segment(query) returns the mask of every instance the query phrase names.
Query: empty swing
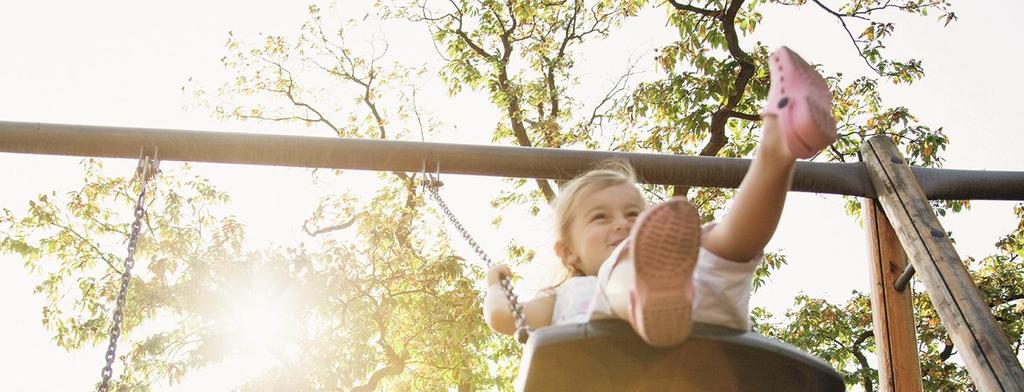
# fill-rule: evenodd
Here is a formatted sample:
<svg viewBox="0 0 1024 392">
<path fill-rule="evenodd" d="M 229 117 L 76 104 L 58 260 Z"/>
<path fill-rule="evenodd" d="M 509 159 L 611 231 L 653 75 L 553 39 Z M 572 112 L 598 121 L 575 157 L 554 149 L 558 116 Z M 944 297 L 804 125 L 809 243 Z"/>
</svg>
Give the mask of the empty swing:
<svg viewBox="0 0 1024 392">
<path fill-rule="evenodd" d="M 516 328 L 515 337 L 523 345 L 523 357 L 516 383 L 516 390 L 535 391 L 566 391 L 573 390 L 608 391 L 845 391 L 843 378 L 829 364 L 782 341 L 765 337 L 751 331 L 738 330 L 709 324 L 695 323 L 690 337 L 682 344 L 665 349 L 652 347 L 641 339 L 627 322 L 620 320 L 597 320 L 584 323 L 549 326 L 532 331 L 528 329 L 522 307 L 513 291 L 509 278 L 503 276 L 500 283 L 509 301 Z M 449 208 L 438 192 L 441 183 L 436 176 L 424 172 L 424 186 L 447 218 L 490 269 L 494 264 Z"/>
</svg>

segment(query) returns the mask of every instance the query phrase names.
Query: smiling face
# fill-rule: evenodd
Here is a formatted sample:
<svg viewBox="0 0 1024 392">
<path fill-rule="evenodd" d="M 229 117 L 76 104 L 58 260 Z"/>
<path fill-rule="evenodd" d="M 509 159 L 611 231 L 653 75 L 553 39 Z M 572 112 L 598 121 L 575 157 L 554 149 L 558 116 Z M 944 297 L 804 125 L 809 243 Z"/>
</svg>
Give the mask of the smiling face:
<svg viewBox="0 0 1024 392">
<path fill-rule="evenodd" d="M 628 236 L 631 228 L 640 212 L 644 209 L 645 201 L 632 183 L 622 183 L 594 190 L 583 189 L 580 197 L 572 208 L 567 238 L 555 244 L 556 251 L 566 264 L 577 268 L 587 275 L 596 275 L 601 265 L 609 256 L 614 248 Z"/>
</svg>

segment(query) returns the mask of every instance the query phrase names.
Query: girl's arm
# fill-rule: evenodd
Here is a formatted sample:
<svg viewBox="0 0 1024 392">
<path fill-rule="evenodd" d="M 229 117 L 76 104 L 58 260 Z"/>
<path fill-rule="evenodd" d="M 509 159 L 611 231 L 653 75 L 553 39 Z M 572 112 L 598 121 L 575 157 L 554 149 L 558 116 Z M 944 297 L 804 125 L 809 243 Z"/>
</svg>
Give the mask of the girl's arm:
<svg viewBox="0 0 1024 392">
<path fill-rule="evenodd" d="M 775 116 L 767 116 L 763 119 L 764 131 L 761 144 L 726 214 L 719 223 L 702 235 L 702 246 L 709 251 L 728 260 L 746 262 L 761 253 L 775 232 L 782 212 L 787 192 L 790 188 L 792 173 L 796 158 L 787 150 Z"/>
<path fill-rule="evenodd" d="M 506 266 L 501 265 L 493 268 L 488 274 L 488 288 L 484 303 L 484 317 L 487 324 L 497 332 L 512 336 L 516 329 L 515 323 L 506 294 L 498 280 L 503 276 L 510 276 L 510 272 Z M 554 294 L 537 297 L 523 304 L 523 312 L 529 328 L 534 329 L 550 325 L 555 298 Z"/>
</svg>

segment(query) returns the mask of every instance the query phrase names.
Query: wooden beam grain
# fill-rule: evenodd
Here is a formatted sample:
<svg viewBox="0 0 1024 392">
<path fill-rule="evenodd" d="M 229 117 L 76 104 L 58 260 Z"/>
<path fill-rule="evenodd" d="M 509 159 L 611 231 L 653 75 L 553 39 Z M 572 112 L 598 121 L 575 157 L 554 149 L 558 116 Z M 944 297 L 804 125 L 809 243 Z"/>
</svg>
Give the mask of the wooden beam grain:
<svg viewBox="0 0 1024 392">
<path fill-rule="evenodd" d="M 909 287 L 901 292 L 895 289 L 895 282 L 907 265 L 907 259 L 895 231 L 879 205 L 870 199 L 863 199 L 862 209 L 867 237 L 870 261 L 871 289 L 871 302 L 874 332 L 877 351 L 880 392 L 906 392 L 923 390 L 920 362 L 918 355 L 914 315 L 912 304 L 911 291 Z"/>
<path fill-rule="evenodd" d="M 984 301 L 931 207 L 915 177 L 892 141 L 887 137 L 874 137 L 862 144 L 861 151 L 869 176 L 887 217 L 891 220 L 900 241 L 934 305 L 941 320 L 948 331 L 976 387 L 983 391 L 1024 391 L 1024 370 L 1012 351 L 1007 339 Z"/>
</svg>

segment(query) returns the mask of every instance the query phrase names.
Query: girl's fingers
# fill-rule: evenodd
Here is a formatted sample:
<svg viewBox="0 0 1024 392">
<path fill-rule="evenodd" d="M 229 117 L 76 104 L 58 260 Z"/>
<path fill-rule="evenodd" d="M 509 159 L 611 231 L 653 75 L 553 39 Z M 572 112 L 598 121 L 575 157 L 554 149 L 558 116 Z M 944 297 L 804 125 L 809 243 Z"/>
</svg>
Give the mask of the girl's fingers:
<svg viewBox="0 0 1024 392">
<path fill-rule="evenodd" d="M 510 269 L 504 265 L 499 265 L 492 268 L 488 273 L 487 280 L 488 286 L 493 285 L 499 282 L 502 277 L 509 276 L 511 275 Z"/>
</svg>

